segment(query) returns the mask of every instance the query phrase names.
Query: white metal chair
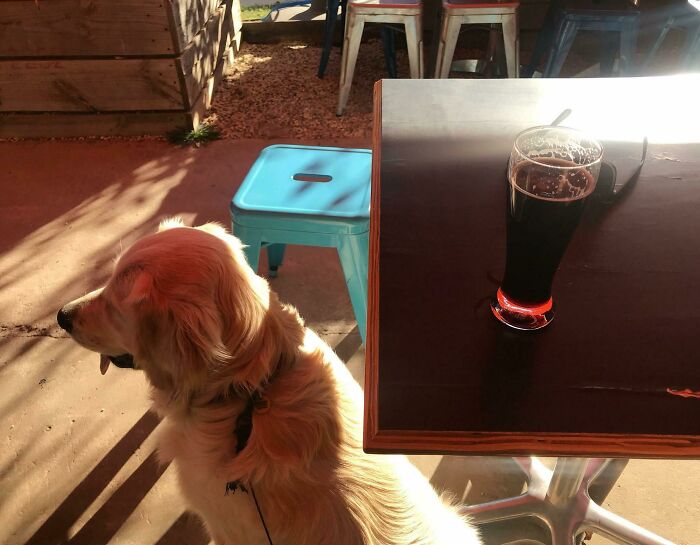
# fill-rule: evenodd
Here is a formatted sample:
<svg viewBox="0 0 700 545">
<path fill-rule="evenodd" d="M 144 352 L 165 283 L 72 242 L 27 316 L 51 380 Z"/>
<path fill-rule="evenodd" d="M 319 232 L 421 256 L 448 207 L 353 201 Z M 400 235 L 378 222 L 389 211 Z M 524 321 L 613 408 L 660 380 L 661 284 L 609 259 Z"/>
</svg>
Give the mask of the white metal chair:
<svg viewBox="0 0 700 545">
<path fill-rule="evenodd" d="M 346 20 L 344 44 L 341 65 L 340 85 L 337 115 L 342 115 L 346 107 L 351 87 L 358 53 L 365 23 L 394 23 L 403 24 L 405 28 L 411 78 L 423 78 L 422 0 L 349 0 Z"/>
<path fill-rule="evenodd" d="M 519 74 L 519 48 L 518 15 L 519 2 L 500 2 L 494 1 L 489 3 L 467 2 L 461 2 L 457 0 L 442 0 L 442 19 L 434 74 L 436 78 L 448 78 L 450 68 L 461 26 L 471 24 L 500 24 L 502 27 L 508 78 L 517 78 Z"/>
</svg>

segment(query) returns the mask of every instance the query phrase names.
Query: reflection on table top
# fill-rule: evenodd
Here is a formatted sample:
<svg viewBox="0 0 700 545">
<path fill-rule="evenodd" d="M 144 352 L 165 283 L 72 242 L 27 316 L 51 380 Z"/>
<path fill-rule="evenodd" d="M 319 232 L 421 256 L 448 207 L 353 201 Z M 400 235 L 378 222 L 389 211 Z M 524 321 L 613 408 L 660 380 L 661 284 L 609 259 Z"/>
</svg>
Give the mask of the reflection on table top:
<svg viewBox="0 0 700 545">
<path fill-rule="evenodd" d="M 697 97 L 700 75 L 692 77 L 542 80 L 384 80 L 376 89 L 367 349 L 365 447 L 372 452 L 457 452 L 471 454 L 550 454 L 554 455 L 699 457 L 700 453 L 700 355 L 697 342 L 700 320 L 700 110 Z M 554 281 L 557 314 L 553 324 L 537 334 L 508 331 L 491 316 L 488 302 L 502 277 L 505 254 L 506 163 L 515 134 L 529 126 L 550 123 L 568 108 L 571 112 L 562 124 L 590 130 L 603 141 L 608 161 L 618 166 L 618 186 L 624 185 L 639 160 L 645 136 L 649 147 L 641 174 L 616 195 L 602 182 L 591 200 Z"/>
</svg>

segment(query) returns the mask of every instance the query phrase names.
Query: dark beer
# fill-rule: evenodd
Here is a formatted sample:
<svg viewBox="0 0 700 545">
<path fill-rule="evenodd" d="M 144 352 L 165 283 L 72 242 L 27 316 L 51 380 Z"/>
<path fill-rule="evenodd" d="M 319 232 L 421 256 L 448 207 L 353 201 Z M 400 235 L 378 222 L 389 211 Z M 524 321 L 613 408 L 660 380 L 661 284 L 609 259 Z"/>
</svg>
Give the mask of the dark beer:
<svg viewBox="0 0 700 545">
<path fill-rule="evenodd" d="M 509 184 L 507 215 L 507 251 L 505 272 L 501 285 L 491 303 L 491 310 L 498 320 L 514 329 L 535 330 L 547 326 L 555 316 L 551 293 L 552 283 L 560 261 L 581 217 L 587 196 L 594 190 L 600 169 L 603 147 L 596 141 L 580 131 L 559 126 L 540 126 L 525 130 L 516 137 L 511 153 L 508 170 Z"/>
<path fill-rule="evenodd" d="M 560 261 L 581 217 L 586 198 L 594 190 L 595 178 L 586 168 L 574 168 L 577 164 L 568 160 L 552 158 L 539 158 L 534 162 L 525 161 L 513 167 L 511 171 L 507 220 L 507 253 L 505 274 L 501 286 L 502 294 L 510 301 L 525 307 L 546 305 L 550 300 L 552 282 Z"/>
</svg>

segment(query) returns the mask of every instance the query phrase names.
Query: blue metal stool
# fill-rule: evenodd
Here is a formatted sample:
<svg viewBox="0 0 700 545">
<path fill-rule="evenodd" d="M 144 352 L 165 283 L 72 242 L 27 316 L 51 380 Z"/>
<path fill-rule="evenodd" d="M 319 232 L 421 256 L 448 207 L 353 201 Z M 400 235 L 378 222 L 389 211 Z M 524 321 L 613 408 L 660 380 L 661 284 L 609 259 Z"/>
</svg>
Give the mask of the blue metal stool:
<svg viewBox="0 0 700 545">
<path fill-rule="evenodd" d="M 371 150 L 289 145 L 274 145 L 263 149 L 233 198 L 230 206 L 233 232 L 247 247 L 243 250 L 251 267 L 257 271 L 260 251 L 264 245 L 267 249 L 271 276 L 275 276 L 282 263 L 286 244 L 332 247 L 337 249 L 360 334 L 365 340 L 366 324 L 371 158 Z"/>
<path fill-rule="evenodd" d="M 601 75 L 612 75 L 615 56 L 619 49 L 619 71 L 621 75 L 629 74 L 633 68 L 639 24 L 639 12 L 633 4 L 627 0 L 579 0 L 566 2 L 562 0 L 555 0 L 550 5 L 543 28 L 538 36 L 531 60 L 522 75 L 526 77 L 532 76 L 547 50 L 549 54 L 543 73 L 543 77 L 557 77 L 572 46 L 578 30 L 602 31 Z M 616 40 L 612 33 L 616 33 L 620 37 Z"/>
</svg>

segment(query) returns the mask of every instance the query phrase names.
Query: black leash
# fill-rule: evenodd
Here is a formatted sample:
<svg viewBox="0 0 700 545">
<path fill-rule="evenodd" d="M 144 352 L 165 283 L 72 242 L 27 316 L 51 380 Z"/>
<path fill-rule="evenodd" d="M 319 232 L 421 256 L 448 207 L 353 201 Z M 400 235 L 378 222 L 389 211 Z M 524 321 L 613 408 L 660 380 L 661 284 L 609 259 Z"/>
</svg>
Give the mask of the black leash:
<svg viewBox="0 0 700 545">
<path fill-rule="evenodd" d="M 259 505 L 252 485 L 250 485 L 251 491 L 252 496 L 262 524 L 266 534 L 269 545 L 273 545 L 270 534 L 264 519 L 261 509 Z"/>
<path fill-rule="evenodd" d="M 240 453 L 246 446 L 252 431 L 252 415 L 254 408 L 264 412 L 269 408 L 269 401 L 257 391 L 251 395 L 245 408 L 237 418 L 236 425 L 234 432 L 236 436 L 236 454 Z M 250 492 L 255 504 L 258 514 L 266 535 L 269 545 L 273 545 L 270 534 L 253 488 L 249 483 Z M 241 481 L 237 480 L 226 483 L 225 494 L 234 493 L 239 489 L 246 494 L 249 491 Z"/>
</svg>

